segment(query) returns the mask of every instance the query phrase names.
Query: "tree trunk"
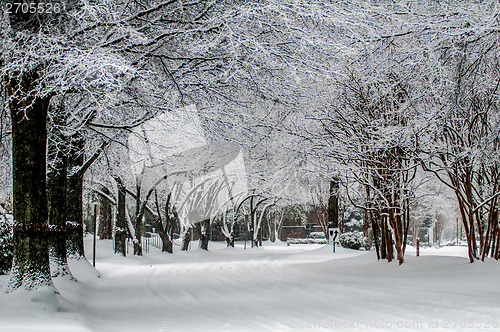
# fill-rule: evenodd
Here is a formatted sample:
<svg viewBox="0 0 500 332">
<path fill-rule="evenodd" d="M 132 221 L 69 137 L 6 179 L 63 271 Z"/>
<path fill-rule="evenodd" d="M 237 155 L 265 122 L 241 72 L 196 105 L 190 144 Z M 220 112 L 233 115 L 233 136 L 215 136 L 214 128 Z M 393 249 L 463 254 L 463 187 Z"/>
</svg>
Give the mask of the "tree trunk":
<svg viewBox="0 0 500 332">
<path fill-rule="evenodd" d="M 50 256 L 52 277 L 65 276 L 71 276 L 71 274 L 67 259 L 67 252 L 66 241 L 67 237 L 66 224 L 66 200 L 67 172 L 66 143 L 64 137 L 57 128 L 52 128 L 52 134 L 48 142 L 48 158 L 52 161 L 49 165 L 47 175 L 47 192 L 48 204 L 49 222 L 54 232 L 50 242 Z M 53 118 L 56 125 L 61 125 L 65 123 L 63 116 L 64 109 L 54 109 L 54 113 Z"/>
<path fill-rule="evenodd" d="M 235 234 L 236 216 L 234 212 L 233 214 L 233 219 L 231 220 L 229 234 L 230 234 L 229 239 L 225 238 L 227 239 L 225 240 L 229 240 L 227 245 L 233 248 L 235 247 Z"/>
<path fill-rule="evenodd" d="M 231 247 L 234 248 L 234 233 L 231 233 L 230 237 L 226 237 L 226 239 L 227 247 Z"/>
<path fill-rule="evenodd" d="M 8 290 L 11 291 L 21 287 L 28 289 L 35 289 L 40 286 L 52 284 L 50 271 L 49 254 L 49 243 L 48 239 L 50 235 L 47 219 L 46 164 L 46 142 L 47 136 L 46 121 L 49 98 L 40 99 L 31 94 L 38 79 L 36 71 L 23 75 L 20 82 L 13 80 L 7 84 L 7 92 L 10 98 L 9 103 L 12 121 L 13 195 L 13 207 L 16 223 L 14 227 L 14 253 L 13 266 Z"/>
<path fill-rule="evenodd" d="M 269 234 L 270 241 L 274 243 L 276 240 L 276 225 L 275 220 L 269 220 L 269 225 L 270 229 Z"/>
<path fill-rule="evenodd" d="M 252 247 L 259 247 L 258 235 L 259 229 L 257 214 L 257 212 L 256 207 L 253 213 L 251 213 L 251 225 L 252 225 L 250 234 L 251 234 Z"/>
<path fill-rule="evenodd" d="M 259 246 L 262 247 L 263 245 L 263 240 L 267 235 L 264 230 L 268 231 L 269 229 L 268 223 L 268 219 L 266 214 L 265 213 L 262 220 L 262 224 L 260 225 L 259 238 Z"/>
<path fill-rule="evenodd" d="M 387 218 L 388 220 L 388 215 L 387 211 L 384 211 L 383 215 L 381 216 L 382 232 L 382 237 L 383 247 L 385 244 L 385 248 L 382 248 L 382 253 L 386 256 L 381 258 L 386 258 L 390 263 L 394 257 L 393 252 L 393 248 L 391 232 L 389 228 Z"/>
<path fill-rule="evenodd" d="M 488 216 L 487 227 L 485 235 L 484 244 L 483 242 L 484 247 L 481 250 L 481 260 L 484 261 L 485 257 L 487 257 L 489 253 L 490 249 L 491 242 L 492 236 L 491 236 L 494 231 L 494 225 L 493 221 L 495 213 L 495 208 L 496 204 L 495 200 L 493 200 L 490 205 Z"/>
<path fill-rule="evenodd" d="M 381 248 L 380 239 L 380 228 L 379 223 L 380 225 L 379 218 L 379 214 L 374 212 L 375 211 L 371 211 L 367 213 L 370 216 L 373 233 L 374 242 L 377 256 L 378 261 L 379 260 L 384 257 L 381 257 L 380 246 Z"/>
<path fill-rule="evenodd" d="M 211 219 L 205 219 L 199 223 L 200 237 L 199 244 L 200 248 L 204 250 L 208 250 L 208 247 L 211 233 L 210 220 Z"/>
<path fill-rule="evenodd" d="M 184 251 L 188 251 L 189 247 L 189 244 L 191 240 L 192 232 L 192 227 L 189 226 L 188 225 L 182 234 L 182 241 L 181 250 Z"/>
<path fill-rule="evenodd" d="M 143 256 L 142 239 L 143 230 L 142 232 L 143 224 L 143 216 L 141 216 L 136 220 L 135 229 L 135 234 L 134 251 L 134 255 Z"/>
<path fill-rule="evenodd" d="M 224 213 L 222 217 L 222 225 L 221 227 L 227 231 L 223 231 L 225 238 L 227 246 L 228 247 L 233 247 L 234 249 L 234 228 L 236 221 L 236 216 L 233 215 L 233 221 L 232 219 L 229 225 L 229 230 L 227 223 L 226 214 Z"/>
<path fill-rule="evenodd" d="M 497 260 L 499 260 L 500 256 L 500 232 L 499 228 L 500 228 L 497 224 L 496 242 L 495 250 L 493 258 Z"/>
<path fill-rule="evenodd" d="M 112 239 L 113 224 L 112 223 L 112 206 L 110 201 L 104 196 L 100 196 L 99 201 L 100 208 L 99 213 L 99 235 L 100 239 Z M 105 194 L 110 194 L 109 190 L 105 187 L 103 187 L 102 190 Z"/>
<path fill-rule="evenodd" d="M 67 249 L 70 258 L 77 259 L 84 258 L 83 221 L 83 179 L 79 171 L 84 162 L 84 138 L 79 132 L 71 139 L 68 163 L 69 170 L 67 186 L 67 195 L 66 210 L 67 220 L 73 224 L 68 228 Z"/>
<path fill-rule="evenodd" d="M 166 222 L 168 224 L 164 226 L 161 220 L 158 216 L 155 216 L 155 225 L 158 233 L 162 241 L 162 252 L 173 253 L 173 228 L 169 228 L 168 222 L 168 218 Z"/>
<path fill-rule="evenodd" d="M 339 226 L 339 208 L 338 204 L 339 192 L 340 187 L 339 186 L 339 179 L 335 176 L 331 182 L 330 180 L 330 191 L 328 203 L 328 215 L 329 227 L 338 228 Z"/>
<path fill-rule="evenodd" d="M 118 191 L 117 216 L 116 214 L 115 240 L 115 252 L 126 256 L 127 227 L 126 214 L 126 193 L 124 188 L 120 181 L 117 181 Z"/>
<path fill-rule="evenodd" d="M 396 252 L 396 256 L 400 265 L 404 262 L 403 243 L 403 233 L 401 215 L 395 215 L 395 211 L 391 207 L 389 217 L 393 226 L 395 241 Z"/>
<path fill-rule="evenodd" d="M 160 235 L 160 236 L 162 240 L 162 252 L 173 253 L 173 243 L 168 236 L 167 237 L 165 232 L 164 234 L 163 232 L 164 236 Z"/>
<path fill-rule="evenodd" d="M 143 255 L 142 244 L 142 237 L 140 238 L 136 238 L 136 241 L 133 242 L 134 251 L 134 255 L 142 256 Z"/>
<path fill-rule="evenodd" d="M 143 254 L 142 242 L 143 228 L 143 215 L 144 214 L 140 213 L 141 207 L 141 185 L 139 179 L 140 178 L 136 178 L 136 208 L 135 217 L 136 215 L 135 224 L 135 236 L 136 240 L 134 243 L 134 255 L 142 256 Z"/>
<path fill-rule="evenodd" d="M 406 250 L 406 245 L 408 241 L 408 234 L 410 225 L 409 198 L 405 198 L 404 203 L 404 216 L 403 221 L 404 225 L 403 244 L 403 255 L 405 254 Z"/>
<path fill-rule="evenodd" d="M 165 226 L 162 221 L 160 206 L 158 200 L 157 193 L 155 190 L 155 202 L 158 213 L 158 215 L 154 217 L 155 221 L 155 225 L 162 241 L 162 252 L 173 253 L 173 237 L 175 222 L 179 220 L 176 211 L 172 211 L 173 216 L 171 218 L 170 211 L 171 211 L 170 204 L 171 194 L 168 195 L 167 201 L 165 205 Z"/>
<path fill-rule="evenodd" d="M 14 234 L 13 238 L 14 244 L 14 256 L 12 269 L 8 288 L 8 292 L 12 291 L 20 287 L 22 287 L 28 290 L 37 288 L 43 286 L 52 286 L 49 256 L 49 239 L 48 235 L 51 234 L 50 230 L 47 224 L 23 222 L 25 223 L 17 223 L 14 228 Z"/>
<path fill-rule="evenodd" d="M 380 235 L 381 239 L 380 250 L 380 258 L 383 259 L 387 259 L 387 252 L 386 237 L 387 233 L 386 233 L 384 225 L 383 216 L 380 216 Z"/>
<path fill-rule="evenodd" d="M 50 246 L 50 260 L 51 276 L 54 278 L 59 277 L 63 277 L 67 276 L 71 279 L 75 279 L 72 274 L 70 268 L 68 264 L 67 253 L 67 247 L 66 243 L 67 237 L 67 230 L 66 226 L 59 226 L 53 227 L 52 225 L 51 229 Z"/>
<path fill-rule="evenodd" d="M 464 227 L 466 239 L 468 247 L 468 254 L 470 263 L 474 262 L 474 255 L 472 251 L 471 237 L 470 232 L 469 225 L 467 217 L 467 214 L 465 210 L 465 204 L 462 199 L 461 196 L 460 192 L 456 190 L 455 192 L 459 206 L 460 216 L 461 214 L 462 222 Z M 451 175 L 450 178 L 453 182 L 453 178 Z"/>
<path fill-rule="evenodd" d="M 497 242 L 499 223 L 499 212 L 497 209 L 493 217 L 493 228 L 491 238 L 492 236 L 491 249 L 491 258 L 495 258 L 495 251 L 497 246 Z"/>
</svg>

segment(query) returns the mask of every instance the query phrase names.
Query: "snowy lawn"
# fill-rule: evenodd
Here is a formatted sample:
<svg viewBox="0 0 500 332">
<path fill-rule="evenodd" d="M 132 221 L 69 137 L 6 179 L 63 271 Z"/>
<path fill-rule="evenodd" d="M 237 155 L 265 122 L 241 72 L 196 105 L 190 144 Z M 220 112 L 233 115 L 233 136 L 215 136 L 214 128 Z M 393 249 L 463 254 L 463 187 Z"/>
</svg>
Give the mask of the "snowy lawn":
<svg viewBox="0 0 500 332">
<path fill-rule="evenodd" d="M 468 263 L 465 247 L 449 247 L 437 249 L 421 249 L 421 257 L 414 257 L 414 248 L 409 247 L 405 264 L 377 262 L 374 252 L 356 251 L 339 248 L 333 254 L 331 246 L 313 245 L 293 245 L 265 243 L 264 247 L 244 250 L 242 243 L 233 249 L 221 243 L 210 243 L 210 251 L 195 250 L 171 255 L 153 251 L 143 257 L 121 257 L 113 255 L 110 241 L 98 241 L 97 276 L 86 261 L 70 265 L 79 281 L 55 280 L 60 297 L 44 289 L 30 293 L 20 291 L 0 296 L 0 331 L 108 331 L 112 332 L 195 331 L 304 331 L 310 330 L 403 331 L 500 331 L 500 263 L 493 261 Z M 92 256 L 91 239 L 87 239 L 87 252 L 90 260 Z M 0 276 L 2 288 L 7 281 L 7 276 Z"/>
</svg>

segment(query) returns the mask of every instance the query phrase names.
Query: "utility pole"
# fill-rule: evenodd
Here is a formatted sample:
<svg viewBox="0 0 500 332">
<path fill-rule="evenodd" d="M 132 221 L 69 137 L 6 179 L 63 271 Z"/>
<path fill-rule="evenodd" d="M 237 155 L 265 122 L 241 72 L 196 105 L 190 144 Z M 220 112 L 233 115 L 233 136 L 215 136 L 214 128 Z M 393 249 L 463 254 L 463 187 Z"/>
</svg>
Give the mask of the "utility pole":
<svg viewBox="0 0 500 332">
<path fill-rule="evenodd" d="M 94 204 L 93 219 L 94 219 L 93 222 L 93 265 L 95 268 L 96 254 L 96 242 L 97 224 L 97 204 Z"/>
</svg>

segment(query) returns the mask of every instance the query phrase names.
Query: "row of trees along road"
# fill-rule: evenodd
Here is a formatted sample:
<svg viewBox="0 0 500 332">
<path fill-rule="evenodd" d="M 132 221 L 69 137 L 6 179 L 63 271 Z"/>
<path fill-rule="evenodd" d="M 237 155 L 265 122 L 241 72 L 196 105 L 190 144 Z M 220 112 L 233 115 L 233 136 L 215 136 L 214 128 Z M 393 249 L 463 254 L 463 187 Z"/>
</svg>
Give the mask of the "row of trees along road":
<svg viewBox="0 0 500 332">
<path fill-rule="evenodd" d="M 13 10 L 12 0 L 2 2 L 0 71 L 6 109 L 10 110 L 14 217 L 16 221 L 14 232 L 15 255 L 10 290 L 50 285 L 52 276 L 70 275 L 66 257 L 83 257 L 83 179 L 91 166 L 104 154 L 109 158 L 111 150 L 127 149 L 127 133 L 154 116 L 195 103 L 210 139 L 225 139 L 250 150 L 247 156 L 268 156 L 283 153 L 298 158 L 297 167 L 326 180 L 341 176 L 352 202 L 365 210 L 365 219 L 374 231 L 378 257 L 393 260 L 393 239 L 399 264 L 403 262 L 409 223 L 409 209 L 415 199 L 415 173 L 424 169 L 455 191 L 467 237 L 470 261 L 488 256 L 499 258 L 500 234 L 498 219 L 499 173 L 498 162 L 498 44 L 497 4 L 490 3 L 383 3 L 311 1 L 289 3 L 277 0 L 255 2 L 158 0 L 122 1 L 51 0 L 60 10 L 48 12 Z M 157 218 L 165 233 L 172 232 L 161 218 L 159 201 L 167 202 L 164 216 L 171 216 L 168 195 L 159 200 L 154 188 L 145 194 L 126 187 L 118 160 L 109 160 L 109 174 L 119 189 L 115 204 L 122 207 L 126 194 L 136 198 L 136 215 L 127 216 L 127 209 L 118 208 L 122 229 L 129 221 L 140 221 L 145 211 L 155 213 L 148 200 L 156 199 Z M 270 208 L 279 201 L 279 185 L 262 190 L 264 181 L 253 179 L 249 189 L 260 195 L 263 207 Z M 271 169 L 286 169 L 277 157 L 254 160 L 259 172 L 265 164 Z M 101 188 L 102 197 L 112 199 L 109 189 Z M 259 220 L 252 210 L 252 224 L 258 228 Z M 281 172 L 271 171 L 260 172 L 269 178 Z"/>
<path fill-rule="evenodd" d="M 322 155 L 320 166 L 326 174 L 331 174 L 328 163 L 332 161 L 339 163 L 351 202 L 365 210 L 365 220 L 374 231 L 378 256 L 392 261 L 394 246 L 399 263 L 403 262 L 407 235 L 409 230 L 409 208 L 418 198 L 415 193 L 419 183 L 415 176 L 424 169 L 455 193 L 468 244 L 470 262 L 489 256 L 498 258 L 499 241 L 498 222 L 498 100 L 498 25 L 496 4 L 473 4 L 465 6 L 457 3 L 438 4 L 410 2 L 406 5 L 399 4 L 383 6 L 387 11 L 374 19 L 370 10 L 357 11 L 357 21 L 374 23 L 345 38 L 360 46 L 357 52 L 347 56 L 341 76 L 332 83 L 334 87 L 319 87 L 314 91 L 315 99 L 310 102 L 316 107 L 304 118 L 310 121 L 300 129 L 308 133 L 316 156 Z"/>
<path fill-rule="evenodd" d="M 220 102 L 221 109 L 228 104 L 242 105 L 255 98 L 269 100 L 274 93 L 284 99 L 289 95 L 283 76 L 275 75 L 275 71 L 296 64 L 301 64 L 301 60 L 285 60 L 300 40 L 293 27 L 285 24 L 289 17 L 295 16 L 295 21 L 305 28 L 310 12 L 306 6 L 292 7 L 280 2 L 265 3 L 199 2 L 168 1 L 108 2 L 64 1 L 54 0 L 53 12 L 25 11 L 16 7 L 13 1 L 2 2 L 2 87 L 6 94 L 12 128 L 13 190 L 16 225 L 14 231 L 15 255 L 10 288 L 34 288 L 51 283 L 48 251 L 51 246 L 56 269 L 62 266 L 60 273 L 70 273 L 66 266 L 64 248 L 78 257 L 83 255 L 82 198 L 82 178 L 110 141 L 121 145 L 120 132 L 128 130 L 160 111 L 166 111 L 185 104 L 186 100 L 204 105 Z M 50 124 L 49 152 L 46 156 L 47 133 L 46 118 Z M 267 84 L 279 86 L 281 90 L 274 90 Z M 45 182 L 47 163 L 49 180 Z M 243 98 L 233 98 L 235 92 Z M 310 60 L 304 68 L 310 69 Z M 90 152 L 86 160 L 84 151 Z"/>
</svg>

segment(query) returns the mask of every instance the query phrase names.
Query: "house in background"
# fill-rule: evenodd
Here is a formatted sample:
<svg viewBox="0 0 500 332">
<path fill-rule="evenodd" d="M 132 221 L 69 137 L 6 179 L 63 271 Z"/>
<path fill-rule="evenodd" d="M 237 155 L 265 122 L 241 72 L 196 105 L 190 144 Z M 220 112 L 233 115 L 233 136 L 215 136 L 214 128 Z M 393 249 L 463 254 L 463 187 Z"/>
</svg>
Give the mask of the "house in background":
<svg viewBox="0 0 500 332">
<path fill-rule="evenodd" d="M 284 217 L 281 228 L 278 233 L 278 237 L 280 241 L 285 241 L 289 238 L 307 238 L 313 232 L 322 232 L 322 228 L 319 221 L 315 208 L 306 213 L 305 224 L 297 218 Z"/>
</svg>

